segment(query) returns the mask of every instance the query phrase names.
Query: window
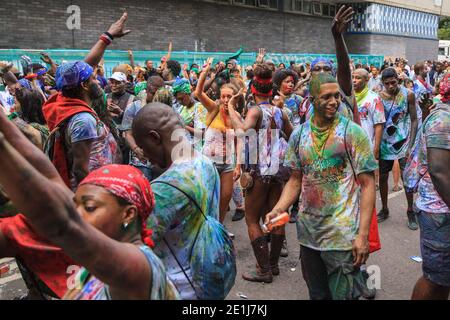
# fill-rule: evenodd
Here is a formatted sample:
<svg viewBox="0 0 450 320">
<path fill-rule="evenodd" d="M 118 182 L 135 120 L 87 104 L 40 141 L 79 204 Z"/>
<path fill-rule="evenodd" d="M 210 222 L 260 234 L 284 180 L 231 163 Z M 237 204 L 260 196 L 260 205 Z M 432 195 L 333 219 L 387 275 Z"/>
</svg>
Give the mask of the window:
<svg viewBox="0 0 450 320">
<path fill-rule="evenodd" d="M 295 11 L 301 12 L 302 10 L 302 0 L 293 0 L 292 6 L 292 10 Z"/>
<path fill-rule="evenodd" d="M 311 1 L 303 1 L 302 12 L 310 14 L 312 13 L 312 8 Z"/>
<path fill-rule="evenodd" d="M 313 2 L 313 14 L 317 15 L 321 15 L 322 13 L 322 7 L 321 3 L 317 2 Z"/>
<path fill-rule="evenodd" d="M 336 5 L 330 5 L 329 10 L 329 16 L 334 17 L 336 15 L 337 11 Z"/>
<path fill-rule="evenodd" d="M 233 1 L 234 4 L 238 4 L 250 6 L 256 6 L 256 0 L 233 0 Z"/>
<path fill-rule="evenodd" d="M 330 5 L 326 3 L 323 3 L 322 6 L 322 13 L 324 16 L 328 16 L 330 15 L 329 13 Z"/>
<path fill-rule="evenodd" d="M 258 0 L 258 6 L 263 8 L 267 8 L 278 9 L 278 0 Z"/>
</svg>

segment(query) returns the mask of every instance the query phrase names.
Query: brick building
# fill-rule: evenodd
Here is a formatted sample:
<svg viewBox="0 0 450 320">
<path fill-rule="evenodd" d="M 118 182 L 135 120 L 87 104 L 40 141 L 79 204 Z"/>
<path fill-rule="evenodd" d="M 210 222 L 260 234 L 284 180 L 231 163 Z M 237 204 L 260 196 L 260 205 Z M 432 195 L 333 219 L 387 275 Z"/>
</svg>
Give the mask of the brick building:
<svg viewBox="0 0 450 320">
<path fill-rule="evenodd" d="M 440 15 L 450 15 L 450 0 L 368 1 L 349 1 L 319 0 L 315 1 L 293 0 L 124 0 L 117 1 L 109 0 L 40 0 L 11 0 L 0 3 L 0 48 L 42 49 L 49 48 L 86 49 L 91 47 L 103 30 L 126 9 L 130 13 L 128 26 L 133 32 L 113 45 L 110 49 L 166 50 L 168 41 L 174 41 L 174 50 L 201 51 L 235 51 L 242 45 L 249 51 L 254 51 L 263 46 L 272 52 L 289 53 L 335 53 L 330 28 L 338 4 L 352 2 L 357 14 L 347 36 L 350 53 L 359 54 L 380 54 L 390 56 L 403 56 L 412 61 L 437 57 L 438 46 L 437 29 Z M 72 4 L 80 7 L 80 30 L 68 28 L 76 11 L 67 10 Z"/>
</svg>

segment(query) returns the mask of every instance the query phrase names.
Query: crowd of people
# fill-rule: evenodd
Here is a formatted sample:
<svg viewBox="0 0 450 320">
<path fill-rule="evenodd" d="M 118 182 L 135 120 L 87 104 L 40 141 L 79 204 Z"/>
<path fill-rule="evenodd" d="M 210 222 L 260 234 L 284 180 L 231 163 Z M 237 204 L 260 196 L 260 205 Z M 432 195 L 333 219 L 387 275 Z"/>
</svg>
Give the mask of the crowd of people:
<svg viewBox="0 0 450 320">
<path fill-rule="evenodd" d="M 365 266 L 370 253 L 380 249 L 377 225 L 389 218 L 388 197 L 389 172 L 393 172 L 396 192 L 404 187 L 407 204 L 408 229 L 421 231 L 420 245 L 423 259 L 423 277 L 417 280 L 412 299 L 448 299 L 450 287 L 450 70 L 448 62 L 423 61 L 411 66 L 403 59 L 387 59 L 382 67 L 357 64 L 350 60 L 343 35 L 354 14 L 352 7 L 342 6 L 335 17 L 331 29 L 336 49 L 336 62 L 321 58 L 305 64 L 276 65 L 261 48 L 254 65 L 240 66 L 239 59 L 242 49 L 225 61 L 208 60 L 202 64 L 182 65 L 171 58 L 172 44 L 158 66 L 150 60 L 140 67 L 129 50 L 130 64 L 116 65 L 111 76 L 106 77 L 102 59 L 107 47 L 131 31 L 126 29 L 127 12 L 102 35 L 84 60 L 59 64 L 42 52 L 42 63 L 34 63 L 26 56 L 21 57 L 22 73 L 10 62 L 0 62 L 0 75 L 6 89 L 0 93 L 0 257 L 15 257 L 29 290 L 28 298 L 86 299 L 224 299 L 234 284 L 237 272 L 234 236 L 223 225 L 232 200 L 236 207 L 231 221 L 245 220 L 256 263 L 255 268 L 242 273 L 243 280 L 270 284 L 280 274 L 279 259 L 288 255 L 284 225 L 265 233 L 261 226 L 288 212 L 291 224 L 296 222 L 302 272 L 311 299 L 344 299 L 375 298 L 376 290 L 367 285 L 368 275 Z M 77 265 L 75 283 L 68 281 L 68 269 Z M 375 207 L 377 189 L 382 199 L 382 207 L 377 214 Z"/>
</svg>

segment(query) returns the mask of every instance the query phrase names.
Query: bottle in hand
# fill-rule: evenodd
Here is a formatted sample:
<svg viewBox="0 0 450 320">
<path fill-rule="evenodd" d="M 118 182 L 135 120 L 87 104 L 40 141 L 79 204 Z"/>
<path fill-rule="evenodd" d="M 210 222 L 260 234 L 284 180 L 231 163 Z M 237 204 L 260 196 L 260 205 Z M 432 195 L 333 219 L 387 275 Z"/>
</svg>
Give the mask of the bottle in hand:
<svg viewBox="0 0 450 320">
<path fill-rule="evenodd" d="M 286 212 L 280 215 L 275 218 L 271 219 L 268 223 L 263 225 L 262 228 L 262 229 L 264 233 L 268 233 L 272 232 L 273 229 L 277 227 L 280 227 L 288 223 L 290 218 L 289 214 Z"/>
</svg>

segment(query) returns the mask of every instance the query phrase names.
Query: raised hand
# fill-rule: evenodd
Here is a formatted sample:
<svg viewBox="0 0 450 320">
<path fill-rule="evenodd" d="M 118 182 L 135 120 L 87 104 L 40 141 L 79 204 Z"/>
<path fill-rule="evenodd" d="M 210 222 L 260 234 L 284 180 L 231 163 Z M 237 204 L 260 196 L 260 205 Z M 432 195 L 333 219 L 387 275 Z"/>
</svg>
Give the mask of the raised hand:
<svg viewBox="0 0 450 320">
<path fill-rule="evenodd" d="M 49 64 L 51 65 L 53 62 L 49 55 L 47 53 L 43 52 L 41 52 L 40 55 L 41 55 L 41 59 L 44 63 Z"/>
<path fill-rule="evenodd" d="M 344 5 L 342 6 L 341 6 L 336 15 L 333 21 L 332 28 L 332 32 L 334 36 L 339 36 L 343 34 L 347 28 L 349 24 L 353 19 L 354 11 L 352 7 L 347 7 Z"/>
<path fill-rule="evenodd" d="M 128 18 L 128 15 L 126 11 L 119 20 L 112 24 L 108 30 L 108 34 L 109 33 L 115 38 L 119 38 L 124 36 L 130 33 L 131 31 L 132 30 L 125 29 L 125 25 Z"/>
<path fill-rule="evenodd" d="M 242 96 L 243 98 L 244 89 L 240 89 L 238 93 L 231 98 L 228 104 L 228 107 L 234 110 L 237 103 Z"/>
<path fill-rule="evenodd" d="M 203 66 L 202 72 L 206 72 L 205 73 L 209 72 L 210 69 L 213 61 L 215 59 L 211 57 L 210 58 L 209 57 Z"/>
<path fill-rule="evenodd" d="M 258 53 L 257 60 L 255 60 L 259 63 L 263 63 L 264 59 L 266 55 L 266 49 L 264 48 L 260 48 Z"/>
</svg>

